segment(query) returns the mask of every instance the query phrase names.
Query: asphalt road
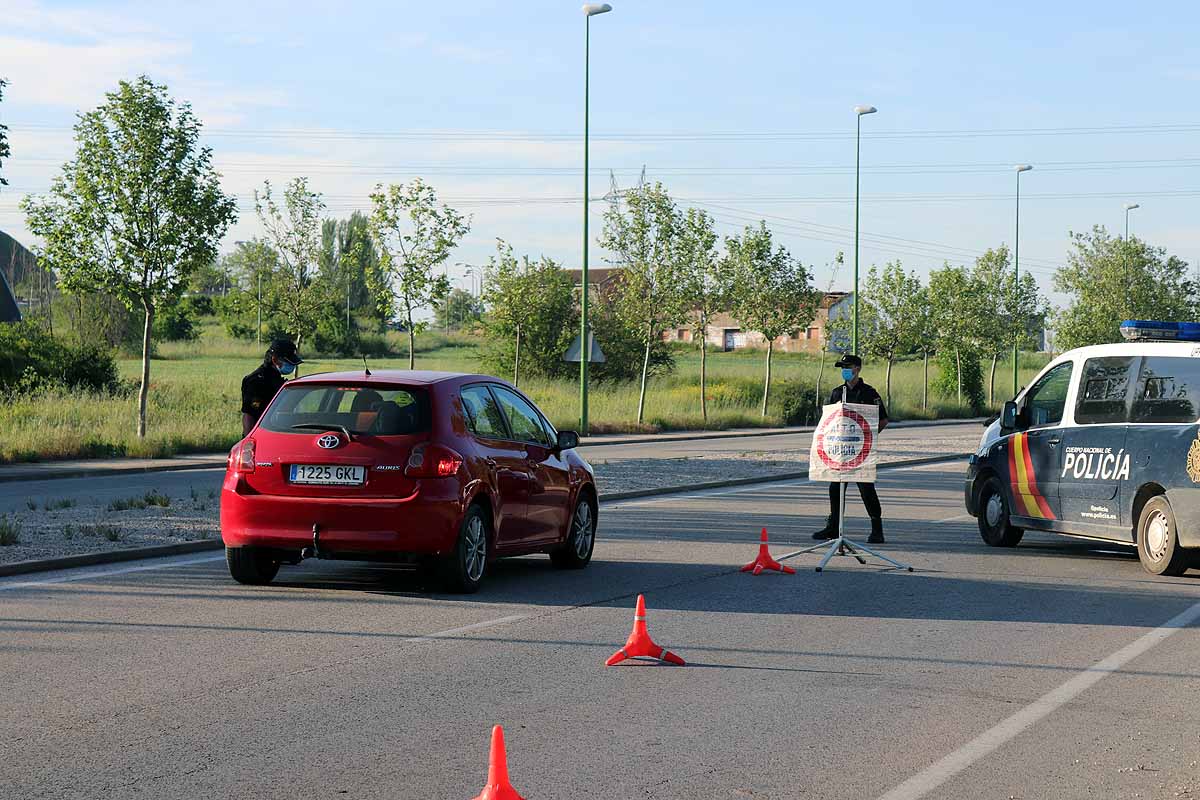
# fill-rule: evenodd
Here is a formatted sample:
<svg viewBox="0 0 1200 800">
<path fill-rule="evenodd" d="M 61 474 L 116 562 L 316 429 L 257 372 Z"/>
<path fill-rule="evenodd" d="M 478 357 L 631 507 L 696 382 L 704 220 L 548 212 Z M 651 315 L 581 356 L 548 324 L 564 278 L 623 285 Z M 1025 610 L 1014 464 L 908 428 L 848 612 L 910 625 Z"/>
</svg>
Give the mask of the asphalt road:
<svg viewBox="0 0 1200 800">
<path fill-rule="evenodd" d="M 224 467 L 207 469 L 105 474 L 90 477 L 0 482 L 0 514 L 23 509 L 29 500 L 42 501 L 67 498 L 76 500 L 81 505 L 92 503 L 105 504 L 115 499 L 141 495 L 153 489 L 175 497 L 187 497 L 192 490 L 202 495 L 220 488 Z M 770 458 L 774 453 L 784 458 L 796 458 L 798 452 L 806 454 L 811 440 L 811 433 L 788 433 L 777 435 L 682 441 L 669 439 L 651 443 L 592 446 L 578 448 L 584 458 L 594 463 L 630 460 L 676 459 L 700 456 L 710 457 L 751 452 Z M 925 427 L 900 427 L 889 429 L 887 436 L 891 446 L 911 447 L 913 442 L 925 440 L 962 440 L 970 445 L 958 445 L 957 450 L 970 449 L 983 431 L 977 421 Z M 797 460 L 797 469 L 803 468 L 804 457 Z"/>
<path fill-rule="evenodd" d="M 595 562 L 584 572 L 555 572 L 543 556 L 499 563 L 482 593 L 468 598 L 431 593 L 418 577 L 384 566 L 320 562 L 288 570 L 269 588 L 232 584 L 221 561 L 206 555 L 0 580 L 0 794 L 5 798 L 472 798 L 484 784 L 490 725 L 505 725 L 513 783 L 526 798 L 1163 798 L 1200 795 L 1199 633 L 1200 579 L 1152 579 L 1128 551 L 1035 534 L 1011 552 L 987 549 L 961 511 L 961 464 L 881 472 L 880 492 L 889 522 L 887 552 L 918 567 L 911 575 L 841 558 L 820 575 L 811 556 L 792 559 L 800 574 L 752 577 L 736 571 L 754 555 L 759 527 L 769 526 L 776 556 L 799 547 L 825 510 L 824 484 L 776 484 L 605 504 Z M 687 660 L 688 667 L 602 664 L 626 640 L 637 593 L 646 594 L 651 635 Z"/>
</svg>

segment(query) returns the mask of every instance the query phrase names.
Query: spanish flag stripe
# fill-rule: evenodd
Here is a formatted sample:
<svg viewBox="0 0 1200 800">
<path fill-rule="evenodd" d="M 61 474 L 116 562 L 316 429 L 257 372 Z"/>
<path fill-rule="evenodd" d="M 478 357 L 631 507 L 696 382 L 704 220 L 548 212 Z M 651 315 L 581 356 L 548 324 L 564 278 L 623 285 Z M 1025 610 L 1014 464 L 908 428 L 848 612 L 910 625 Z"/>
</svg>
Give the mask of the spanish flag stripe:
<svg viewBox="0 0 1200 800">
<path fill-rule="evenodd" d="M 1014 493 L 1019 508 L 1027 516 L 1054 519 L 1053 513 L 1048 503 L 1038 490 L 1036 479 L 1028 446 L 1027 434 L 1019 434 L 1013 437 L 1010 453 L 1010 471 Z"/>
<path fill-rule="evenodd" d="M 1039 511 L 1039 515 L 1046 519 L 1054 519 L 1054 516 L 1046 500 L 1039 490 L 1036 480 L 1036 474 L 1033 468 L 1027 440 L 1023 449 L 1029 479 L 1028 484 L 1029 491 Z"/>
<path fill-rule="evenodd" d="M 1019 503 L 1025 515 L 1036 517 L 1040 516 L 1040 509 L 1031 494 L 1029 483 L 1030 464 L 1026 457 L 1027 451 L 1027 434 L 1019 434 L 1015 439 L 1015 459 L 1017 468 L 1016 477 L 1016 494 L 1019 499 Z"/>
</svg>

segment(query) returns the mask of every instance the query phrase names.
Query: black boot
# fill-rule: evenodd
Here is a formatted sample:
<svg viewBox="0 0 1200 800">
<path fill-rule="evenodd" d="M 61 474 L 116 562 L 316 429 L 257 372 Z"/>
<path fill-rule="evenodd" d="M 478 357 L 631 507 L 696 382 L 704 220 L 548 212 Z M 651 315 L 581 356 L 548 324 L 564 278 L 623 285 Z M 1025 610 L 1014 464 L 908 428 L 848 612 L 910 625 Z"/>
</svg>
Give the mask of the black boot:
<svg viewBox="0 0 1200 800">
<path fill-rule="evenodd" d="M 871 532 L 867 543 L 876 544 L 880 544 L 885 543 L 881 518 L 871 518 Z"/>
<path fill-rule="evenodd" d="M 817 540 L 830 540 L 838 537 L 838 522 L 837 518 L 833 516 L 829 516 L 825 525 L 822 529 L 812 534 L 812 539 Z"/>
</svg>

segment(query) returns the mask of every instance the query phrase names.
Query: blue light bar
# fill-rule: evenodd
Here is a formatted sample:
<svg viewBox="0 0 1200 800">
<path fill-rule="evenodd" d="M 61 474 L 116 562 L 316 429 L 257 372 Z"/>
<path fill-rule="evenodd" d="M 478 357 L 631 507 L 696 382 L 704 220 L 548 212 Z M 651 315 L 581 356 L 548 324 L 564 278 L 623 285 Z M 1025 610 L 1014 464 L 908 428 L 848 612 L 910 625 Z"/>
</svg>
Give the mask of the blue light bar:
<svg viewBox="0 0 1200 800">
<path fill-rule="evenodd" d="M 1120 332 L 1127 341 L 1175 341 L 1200 342 L 1200 323 L 1190 322 L 1172 322 L 1141 320 L 1126 320 L 1120 324 Z"/>
</svg>

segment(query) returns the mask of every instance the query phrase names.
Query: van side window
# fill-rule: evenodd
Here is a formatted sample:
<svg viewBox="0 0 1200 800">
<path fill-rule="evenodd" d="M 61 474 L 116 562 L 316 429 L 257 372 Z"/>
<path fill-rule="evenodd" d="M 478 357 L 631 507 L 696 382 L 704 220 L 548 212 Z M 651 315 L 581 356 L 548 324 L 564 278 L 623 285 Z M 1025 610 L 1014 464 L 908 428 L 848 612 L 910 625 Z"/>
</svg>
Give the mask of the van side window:
<svg viewBox="0 0 1200 800">
<path fill-rule="evenodd" d="M 1059 424 L 1062 419 L 1073 368 L 1073 362 L 1065 362 L 1051 369 L 1031 388 L 1025 399 L 1024 410 L 1028 417 L 1030 427 L 1041 427 Z"/>
<path fill-rule="evenodd" d="M 1134 366 L 1137 358 L 1132 356 L 1092 358 L 1084 363 L 1075 413 L 1075 423 L 1082 424 L 1123 423 L 1128 419 L 1129 390 L 1133 381 Z"/>
<path fill-rule="evenodd" d="M 1136 423 L 1194 423 L 1200 416 L 1200 359 L 1195 358 L 1158 356 L 1144 358 L 1138 378 L 1132 411 L 1132 421 Z"/>
</svg>

